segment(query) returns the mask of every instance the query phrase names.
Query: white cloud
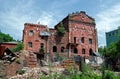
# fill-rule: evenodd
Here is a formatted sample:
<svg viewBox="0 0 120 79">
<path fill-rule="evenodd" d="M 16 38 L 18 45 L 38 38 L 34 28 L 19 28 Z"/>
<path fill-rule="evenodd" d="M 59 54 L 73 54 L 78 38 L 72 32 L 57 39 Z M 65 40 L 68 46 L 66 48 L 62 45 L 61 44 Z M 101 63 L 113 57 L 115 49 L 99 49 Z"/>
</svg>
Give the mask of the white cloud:
<svg viewBox="0 0 120 79">
<path fill-rule="evenodd" d="M 4 4 L 4 9 L 5 7 L 4 11 L 0 11 L 0 20 L 1 24 L 0 25 L 0 29 L 1 31 L 9 34 L 14 38 L 17 40 L 17 39 L 21 40 L 22 38 L 22 31 L 24 28 L 24 23 L 27 22 L 31 23 L 35 23 L 40 21 L 41 24 L 48 25 L 49 27 L 53 27 L 57 22 L 56 18 L 53 17 L 58 14 L 57 11 L 53 13 L 51 10 L 51 12 L 47 11 L 46 12 L 41 10 L 39 7 L 34 4 L 36 2 L 32 0 L 26 1 L 22 0 L 24 1 L 19 1 L 14 3 L 15 5 L 16 6 L 7 5 L 11 2 L 9 2 L 6 4 Z M 36 8 L 37 6 L 37 10 Z M 60 17 L 59 15 L 58 17 Z M 51 6 L 50 7 L 51 9 Z"/>
<path fill-rule="evenodd" d="M 98 37 L 100 46 L 101 45 L 105 45 L 106 43 L 106 42 L 105 38 L 106 40 L 105 36 L 105 32 L 111 31 L 112 30 L 117 29 L 120 24 L 120 3 L 117 4 L 112 6 L 110 6 L 110 7 L 99 12 L 96 17 L 97 19 L 96 20 L 96 24 L 98 32 Z"/>
<path fill-rule="evenodd" d="M 54 17 L 54 13 L 48 12 L 42 12 L 42 14 L 41 14 L 39 19 L 36 21 L 41 23 L 39 24 L 47 25 L 48 27 L 52 27 L 53 29 L 53 27 L 57 22 L 57 21 Z"/>
</svg>

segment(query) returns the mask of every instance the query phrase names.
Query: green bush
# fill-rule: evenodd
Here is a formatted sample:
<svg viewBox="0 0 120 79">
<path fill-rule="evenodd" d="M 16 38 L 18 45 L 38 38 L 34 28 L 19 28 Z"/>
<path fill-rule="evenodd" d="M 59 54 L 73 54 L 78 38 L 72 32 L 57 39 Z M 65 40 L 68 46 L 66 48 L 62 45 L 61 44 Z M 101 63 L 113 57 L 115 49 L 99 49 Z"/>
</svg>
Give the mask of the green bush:
<svg viewBox="0 0 120 79">
<path fill-rule="evenodd" d="M 27 71 L 24 70 L 17 70 L 16 73 L 22 75 Z"/>
</svg>

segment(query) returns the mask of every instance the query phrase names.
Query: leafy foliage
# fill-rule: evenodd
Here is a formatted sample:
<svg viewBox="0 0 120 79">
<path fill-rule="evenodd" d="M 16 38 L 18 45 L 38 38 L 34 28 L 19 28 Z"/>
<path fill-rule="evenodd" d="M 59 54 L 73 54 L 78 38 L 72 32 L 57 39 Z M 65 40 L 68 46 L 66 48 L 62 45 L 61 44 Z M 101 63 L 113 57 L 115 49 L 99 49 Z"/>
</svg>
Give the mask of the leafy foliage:
<svg viewBox="0 0 120 79">
<path fill-rule="evenodd" d="M 7 34 L 0 32 L 0 43 L 3 42 L 15 41 L 14 40 L 9 34 Z"/>
<path fill-rule="evenodd" d="M 105 45 L 104 47 L 102 46 L 98 48 L 98 52 L 103 56 L 105 55 L 107 47 Z"/>
<path fill-rule="evenodd" d="M 58 29 L 58 34 L 61 35 L 65 34 L 66 31 L 64 27 L 62 22 L 61 21 L 60 26 Z"/>
<path fill-rule="evenodd" d="M 118 35 L 117 35 L 118 37 L 118 41 L 115 42 L 110 44 L 109 47 L 99 47 L 98 51 L 104 56 L 108 58 L 106 58 L 107 65 L 111 65 L 112 68 L 114 68 L 114 67 L 117 63 L 117 62 L 120 57 L 120 27 L 118 30 Z"/>
<path fill-rule="evenodd" d="M 120 56 L 120 27 L 118 30 L 118 35 L 117 35 L 119 39 L 117 39 L 119 40 L 113 43 L 111 43 L 109 47 L 99 47 L 98 50 L 103 56 L 106 56 L 114 60 L 115 59 L 119 58 Z"/>
<path fill-rule="evenodd" d="M 24 46 L 22 42 L 19 42 L 16 47 L 12 49 L 13 52 L 17 52 L 21 50 L 23 50 Z"/>
<path fill-rule="evenodd" d="M 111 45 L 107 48 L 107 52 L 106 55 L 111 58 L 113 59 L 117 57 L 116 56 L 118 51 L 117 50 L 116 43 L 111 43 Z"/>
</svg>

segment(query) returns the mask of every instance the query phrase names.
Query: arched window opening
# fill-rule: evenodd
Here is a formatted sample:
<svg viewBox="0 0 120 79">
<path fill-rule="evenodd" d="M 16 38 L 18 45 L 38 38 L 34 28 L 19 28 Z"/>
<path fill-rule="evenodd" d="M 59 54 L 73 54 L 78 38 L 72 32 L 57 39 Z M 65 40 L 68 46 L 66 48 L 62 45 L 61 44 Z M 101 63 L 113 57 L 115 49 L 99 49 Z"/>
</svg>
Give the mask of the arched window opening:
<svg viewBox="0 0 120 79">
<path fill-rule="evenodd" d="M 29 32 L 29 36 L 33 36 L 34 33 L 33 30 L 30 30 Z"/>
<path fill-rule="evenodd" d="M 40 43 L 40 48 L 39 52 L 42 53 L 46 52 L 45 51 L 44 47 L 44 43 Z"/>
<path fill-rule="evenodd" d="M 65 48 L 63 47 L 61 47 L 61 52 L 63 53 Z"/>
<path fill-rule="evenodd" d="M 92 56 L 93 54 L 93 51 L 90 47 L 89 54 L 90 55 Z"/>
<path fill-rule="evenodd" d="M 74 53 L 77 54 L 78 52 L 77 48 L 74 48 Z"/>
<path fill-rule="evenodd" d="M 42 42 L 40 45 L 40 48 L 44 48 L 44 44 Z"/>
<path fill-rule="evenodd" d="M 85 49 L 83 47 L 82 51 L 82 54 L 85 54 Z"/>
<path fill-rule="evenodd" d="M 89 38 L 89 44 L 92 44 L 92 40 L 93 39 Z"/>
<path fill-rule="evenodd" d="M 55 46 L 53 46 L 53 52 L 57 52 L 57 47 Z"/>
</svg>

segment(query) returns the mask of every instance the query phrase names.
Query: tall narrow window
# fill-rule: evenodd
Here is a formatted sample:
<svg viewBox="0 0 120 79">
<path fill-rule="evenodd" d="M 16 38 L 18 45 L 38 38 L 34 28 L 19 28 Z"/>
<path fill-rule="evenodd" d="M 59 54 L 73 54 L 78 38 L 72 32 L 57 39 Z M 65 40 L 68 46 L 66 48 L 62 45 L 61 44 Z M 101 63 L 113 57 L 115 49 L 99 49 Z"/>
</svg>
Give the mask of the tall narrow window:
<svg viewBox="0 0 120 79">
<path fill-rule="evenodd" d="M 84 43 L 84 37 L 81 38 L 81 43 Z"/>
<path fill-rule="evenodd" d="M 57 52 L 57 47 L 55 46 L 53 46 L 53 52 Z"/>
<path fill-rule="evenodd" d="M 90 47 L 89 51 L 89 55 L 91 55 L 92 57 L 93 53 L 93 51 Z"/>
<path fill-rule="evenodd" d="M 74 37 L 74 43 L 76 43 L 76 37 Z"/>
<path fill-rule="evenodd" d="M 33 30 L 30 30 L 29 32 L 29 36 L 33 36 L 34 33 Z"/>
<path fill-rule="evenodd" d="M 74 53 L 77 54 L 78 52 L 77 48 L 74 48 Z"/>
<path fill-rule="evenodd" d="M 92 44 L 92 40 L 93 39 L 89 38 L 89 44 Z"/>
<path fill-rule="evenodd" d="M 28 42 L 28 47 L 31 47 L 32 49 L 32 42 Z"/>
<path fill-rule="evenodd" d="M 83 47 L 82 51 L 82 54 L 85 54 L 85 49 Z"/>
<path fill-rule="evenodd" d="M 61 47 L 61 52 L 63 53 L 65 48 L 63 47 Z"/>
</svg>

